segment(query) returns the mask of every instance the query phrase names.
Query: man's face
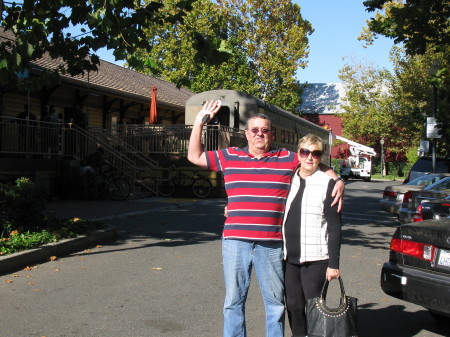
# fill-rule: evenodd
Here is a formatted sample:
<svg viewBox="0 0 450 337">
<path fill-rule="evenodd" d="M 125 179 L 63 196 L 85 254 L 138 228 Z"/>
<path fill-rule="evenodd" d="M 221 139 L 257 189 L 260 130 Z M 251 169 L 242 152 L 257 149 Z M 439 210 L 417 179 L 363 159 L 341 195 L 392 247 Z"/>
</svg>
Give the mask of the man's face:
<svg viewBox="0 0 450 337">
<path fill-rule="evenodd" d="M 265 119 L 257 118 L 249 119 L 248 128 L 246 131 L 246 136 L 250 152 L 266 152 L 270 149 L 271 133 L 270 124 L 269 120 Z"/>
</svg>

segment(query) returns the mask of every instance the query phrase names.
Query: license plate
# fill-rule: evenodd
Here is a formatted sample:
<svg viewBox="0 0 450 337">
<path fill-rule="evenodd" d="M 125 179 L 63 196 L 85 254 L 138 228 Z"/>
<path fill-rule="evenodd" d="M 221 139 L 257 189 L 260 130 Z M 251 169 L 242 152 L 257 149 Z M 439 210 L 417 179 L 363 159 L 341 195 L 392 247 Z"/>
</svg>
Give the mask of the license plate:
<svg viewBox="0 0 450 337">
<path fill-rule="evenodd" d="M 442 250 L 441 249 L 439 259 L 437 264 L 441 266 L 450 267 L 450 251 Z"/>
</svg>

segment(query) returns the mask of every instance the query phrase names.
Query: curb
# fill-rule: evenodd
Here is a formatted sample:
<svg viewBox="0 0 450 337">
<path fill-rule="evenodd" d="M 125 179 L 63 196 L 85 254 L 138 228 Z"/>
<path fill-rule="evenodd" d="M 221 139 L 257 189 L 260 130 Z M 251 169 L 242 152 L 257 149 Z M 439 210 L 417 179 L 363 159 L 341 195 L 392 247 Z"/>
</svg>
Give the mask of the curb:
<svg viewBox="0 0 450 337">
<path fill-rule="evenodd" d="M 85 235 L 81 235 L 75 238 L 62 240 L 57 242 L 46 244 L 38 248 L 32 249 L 26 251 L 0 256 L 0 275 L 20 270 L 28 266 L 48 261 L 51 256 L 63 256 L 95 246 L 99 244 L 108 242 L 115 241 L 117 237 L 117 232 L 116 228 L 110 228 L 108 229 L 101 230 Z"/>
<path fill-rule="evenodd" d="M 61 240 L 57 242 L 46 244 L 37 248 L 28 250 L 21 252 L 0 256 L 0 275 L 2 275 L 21 270 L 26 267 L 45 262 L 48 262 L 51 256 L 62 256 L 77 252 L 97 245 L 103 243 L 115 241 L 117 238 L 117 229 L 113 227 L 92 232 L 85 235 L 81 235 L 75 238 Z M 162 205 L 144 210 L 138 211 L 126 212 L 109 216 L 89 217 L 86 219 L 94 221 L 103 221 L 113 219 L 123 218 L 132 216 L 145 214 L 151 212 L 160 211 L 179 207 L 178 203 L 173 203 L 166 205 Z"/>
</svg>

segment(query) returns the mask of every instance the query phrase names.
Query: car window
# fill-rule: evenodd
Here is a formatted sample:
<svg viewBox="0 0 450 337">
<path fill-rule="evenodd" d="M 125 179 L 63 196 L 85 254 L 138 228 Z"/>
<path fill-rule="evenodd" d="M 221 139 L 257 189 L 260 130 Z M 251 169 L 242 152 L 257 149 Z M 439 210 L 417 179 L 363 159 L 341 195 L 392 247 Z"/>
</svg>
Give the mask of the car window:
<svg viewBox="0 0 450 337">
<path fill-rule="evenodd" d="M 412 180 L 406 184 L 411 185 L 427 186 L 430 185 L 443 178 L 445 177 L 441 175 L 424 175 Z"/>
<path fill-rule="evenodd" d="M 434 183 L 425 188 L 424 190 L 436 190 L 438 191 L 443 190 L 450 189 L 450 177 L 447 177 L 443 179 Z"/>
</svg>

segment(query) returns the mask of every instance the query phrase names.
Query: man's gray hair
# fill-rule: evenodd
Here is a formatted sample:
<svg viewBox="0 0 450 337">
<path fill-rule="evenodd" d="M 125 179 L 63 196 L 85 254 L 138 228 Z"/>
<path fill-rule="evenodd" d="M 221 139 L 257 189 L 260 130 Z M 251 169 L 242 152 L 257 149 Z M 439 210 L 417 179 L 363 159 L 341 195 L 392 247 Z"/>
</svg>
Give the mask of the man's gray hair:
<svg viewBox="0 0 450 337">
<path fill-rule="evenodd" d="M 253 113 L 255 114 L 251 114 L 247 121 L 246 126 L 246 130 L 248 129 L 249 125 L 249 121 L 253 119 L 257 119 L 258 118 L 268 120 L 270 128 L 271 126 L 271 120 L 268 115 L 267 115 L 263 113 Z"/>
</svg>

